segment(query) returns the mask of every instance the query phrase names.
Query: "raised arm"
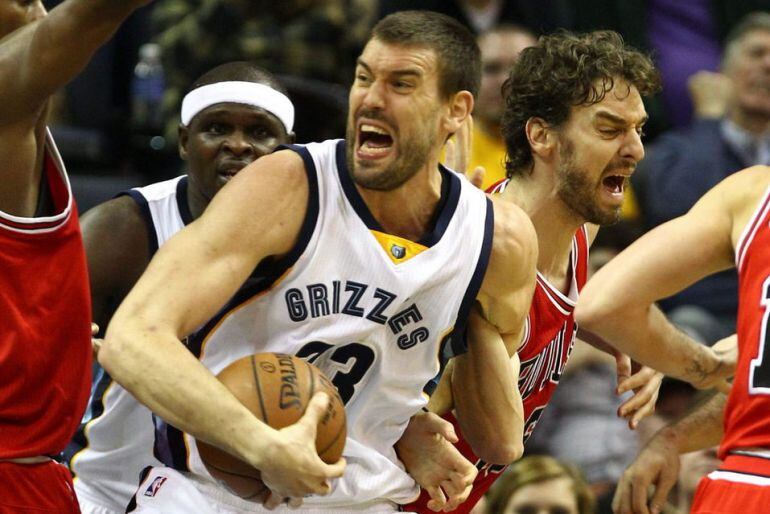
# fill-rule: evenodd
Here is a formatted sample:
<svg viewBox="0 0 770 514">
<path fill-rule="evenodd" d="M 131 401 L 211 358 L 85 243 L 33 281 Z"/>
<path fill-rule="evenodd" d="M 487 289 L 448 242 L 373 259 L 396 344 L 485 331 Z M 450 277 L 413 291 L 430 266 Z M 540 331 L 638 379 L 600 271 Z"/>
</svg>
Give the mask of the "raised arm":
<svg viewBox="0 0 770 514">
<path fill-rule="evenodd" d="M 717 384 L 732 371 L 721 367 L 722 360 L 714 350 L 696 342 L 670 323 L 654 303 L 683 289 L 699 279 L 733 265 L 732 232 L 732 217 L 730 208 L 724 202 L 724 189 L 718 186 L 707 194 L 685 215 L 658 227 L 645 235 L 597 272 L 583 290 L 576 309 L 576 318 L 582 327 L 597 335 L 635 360 L 665 373 L 690 382 L 699 387 L 707 387 Z"/>
<path fill-rule="evenodd" d="M 218 193 L 202 216 L 163 245 L 143 275 L 113 317 L 98 359 L 111 376 L 154 412 L 173 425 L 197 438 L 212 443 L 260 469 L 263 480 L 274 492 L 284 496 L 301 497 L 305 494 L 329 492 L 328 477 L 341 475 L 343 464 L 328 467 L 315 455 L 314 434 L 298 433 L 294 425 L 280 432 L 273 430 L 253 416 L 179 341 L 208 320 L 234 293 L 262 260 L 283 255 L 294 246 L 307 209 L 308 183 L 301 158 L 292 152 L 284 151 L 263 158 L 247 167 Z"/>
<path fill-rule="evenodd" d="M 0 123 L 4 125 L 29 117 L 58 89 L 67 83 L 83 69 L 97 49 L 109 39 L 123 21 L 138 7 L 148 4 L 152 0 L 67 0 L 51 11 L 49 15 L 14 32 L 0 43 Z"/>
<path fill-rule="evenodd" d="M 87 63 L 93 54 L 114 32 L 123 20 L 134 10 L 151 0 L 67 0 L 45 16 L 15 31 L 0 41 L 0 209 L 13 215 L 30 217 L 35 214 L 39 201 L 45 134 L 47 99 L 59 88 L 71 80 Z"/>
<path fill-rule="evenodd" d="M 488 463 L 507 464 L 519 458 L 523 452 L 523 405 L 518 389 L 518 359 L 516 355 L 534 290 L 537 258 L 537 242 L 534 228 L 526 214 L 510 202 L 495 201 L 495 229 L 492 256 L 477 300 L 477 305 L 469 320 L 468 331 L 468 352 L 455 358 L 451 380 L 451 389 L 458 420 L 464 435 L 476 454 Z"/>
</svg>

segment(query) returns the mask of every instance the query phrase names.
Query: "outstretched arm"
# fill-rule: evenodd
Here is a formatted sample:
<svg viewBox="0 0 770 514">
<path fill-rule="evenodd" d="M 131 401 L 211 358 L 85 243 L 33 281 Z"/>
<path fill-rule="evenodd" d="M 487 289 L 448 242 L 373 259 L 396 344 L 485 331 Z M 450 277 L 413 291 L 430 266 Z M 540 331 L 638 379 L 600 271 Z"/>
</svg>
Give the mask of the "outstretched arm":
<svg viewBox="0 0 770 514">
<path fill-rule="evenodd" d="M 45 108 L 48 98 L 83 69 L 95 51 L 108 40 L 123 20 L 134 10 L 151 0 L 68 0 L 55 8 L 50 14 L 15 31 L 0 41 L 0 209 L 15 215 L 32 216 L 37 206 L 42 172 L 42 159 L 45 135 Z"/>
<path fill-rule="evenodd" d="M 58 89 L 67 83 L 84 68 L 96 50 L 109 39 L 123 21 L 138 7 L 148 4 L 151 0 L 68 0 L 52 10 L 49 15 L 14 32 L 0 43 L 0 120 L 3 125 L 29 117 L 36 110 Z"/>
<path fill-rule="evenodd" d="M 654 303 L 683 289 L 705 276 L 733 266 L 732 233 L 732 218 L 728 207 L 724 204 L 723 191 L 717 187 L 701 199 L 688 214 L 658 227 L 638 240 L 597 272 L 583 290 L 576 311 L 576 319 L 580 324 L 635 360 L 670 375 L 690 382 L 699 387 L 708 387 L 721 384 L 723 379 L 733 371 L 722 365 L 724 360 L 712 349 L 697 343 L 670 323 Z"/>
</svg>

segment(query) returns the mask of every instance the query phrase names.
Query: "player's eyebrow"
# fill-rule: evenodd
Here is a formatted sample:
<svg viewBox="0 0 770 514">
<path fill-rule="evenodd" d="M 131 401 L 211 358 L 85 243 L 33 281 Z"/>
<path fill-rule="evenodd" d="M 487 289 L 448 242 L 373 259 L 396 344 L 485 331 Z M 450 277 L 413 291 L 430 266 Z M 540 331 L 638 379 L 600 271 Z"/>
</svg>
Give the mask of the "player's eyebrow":
<svg viewBox="0 0 770 514">
<path fill-rule="evenodd" d="M 620 116 L 614 114 L 608 111 L 600 110 L 595 114 L 595 118 L 599 118 L 607 120 L 616 124 L 625 126 L 630 123 L 624 118 Z M 641 125 L 645 124 L 648 119 L 648 115 L 644 115 L 639 121 L 636 125 Z"/>
<path fill-rule="evenodd" d="M 401 76 L 410 76 L 421 77 L 423 74 L 422 70 L 418 68 L 402 68 L 404 69 L 390 70 L 389 73 L 390 75 Z M 359 57 L 357 60 L 357 65 L 358 65 L 365 69 L 368 73 L 372 73 L 372 70 L 370 66 Z"/>
</svg>

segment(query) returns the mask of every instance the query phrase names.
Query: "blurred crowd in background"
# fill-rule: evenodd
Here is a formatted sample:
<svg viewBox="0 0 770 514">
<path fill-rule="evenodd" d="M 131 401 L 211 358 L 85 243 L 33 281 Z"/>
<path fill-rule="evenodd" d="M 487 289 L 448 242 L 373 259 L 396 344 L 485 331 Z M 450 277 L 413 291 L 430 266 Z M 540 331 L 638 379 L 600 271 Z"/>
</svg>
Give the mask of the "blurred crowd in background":
<svg viewBox="0 0 770 514">
<path fill-rule="evenodd" d="M 576 31 L 616 29 L 631 44 L 651 53 L 662 75 L 664 90 L 646 105 L 650 120 L 645 128 L 646 157 L 636 171 L 620 224 L 602 231 L 591 253 L 596 268 L 648 229 L 686 212 L 696 199 L 730 173 L 754 164 L 770 165 L 770 0 L 315 0 L 159 0 L 131 17 L 78 78 L 59 95 L 52 129 L 70 172 L 81 212 L 121 191 L 184 173 L 176 148 L 180 101 L 193 79 L 218 64 L 235 60 L 252 60 L 281 77 L 297 109 L 296 134 L 299 143 L 344 136 L 348 89 L 358 55 L 372 25 L 386 14 L 403 9 L 432 9 L 458 18 L 478 35 L 483 61 L 482 88 L 474 110 L 475 130 L 469 170 L 479 165 L 486 167 L 485 187 L 503 178 L 505 149 L 498 128 L 503 105 L 499 90 L 519 52 L 536 41 L 537 36 L 561 29 Z M 563 514 L 608 512 L 614 485 L 643 442 L 662 423 L 678 416 L 696 399 L 696 392 L 684 383 L 664 380 L 656 414 L 633 432 L 614 414 L 622 400 L 614 394 L 614 361 L 579 342 L 562 380 L 573 385 L 559 388 L 527 448 L 528 457 L 509 469 L 477 512 L 529 513 L 526 492 L 535 488 L 537 498 L 568 499 L 548 512 Z M 676 323 L 707 345 L 735 332 L 737 278 L 732 270 L 711 278 L 661 304 Z M 716 465 L 714 452 L 701 452 L 684 459 L 679 487 L 670 499 L 669 512 L 688 512 L 690 499 L 699 478 Z M 44 2 L 49 10 L 59 1 Z"/>
</svg>

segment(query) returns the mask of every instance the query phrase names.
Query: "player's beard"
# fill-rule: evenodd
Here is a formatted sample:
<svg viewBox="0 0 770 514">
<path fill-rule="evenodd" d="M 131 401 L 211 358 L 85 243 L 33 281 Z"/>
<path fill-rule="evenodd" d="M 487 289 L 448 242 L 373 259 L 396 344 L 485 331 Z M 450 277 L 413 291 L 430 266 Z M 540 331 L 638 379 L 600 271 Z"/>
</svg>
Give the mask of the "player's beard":
<svg viewBox="0 0 770 514">
<path fill-rule="evenodd" d="M 603 173 L 599 177 L 599 182 L 592 180 L 590 171 L 577 165 L 575 161 L 575 152 L 573 142 L 566 139 L 559 152 L 560 165 L 557 171 L 559 197 L 582 221 L 598 225 L 611 225 L 618 222 L 620 217 L 620 207 L 602 209 L 597 200 L 597 192 L 602 187 L 601 180 Z"/>
<path fill-rule="evenodd" d="M 420 137 L 402 137 L 397 133 L 394 137 L 398 137 L 397 156 L 385 169 L 375 173 L 360 172 L 356 168 L 355 158 L 356 132 L 356 123 L 349 123 L 346 132 L 347 145 L 346 154 L 350 173 L 356 183 L 361 187 L 374 190 L 387 191 L 396 189 L 413 177 L 426 162 L 428 156 L 436 144 L 437 135 L 431 126 L 423 126 L 417 132 Z M 383 119 L 381 115 L 371 113 L 365 113 L 369 119 Z"/>
</svg>

